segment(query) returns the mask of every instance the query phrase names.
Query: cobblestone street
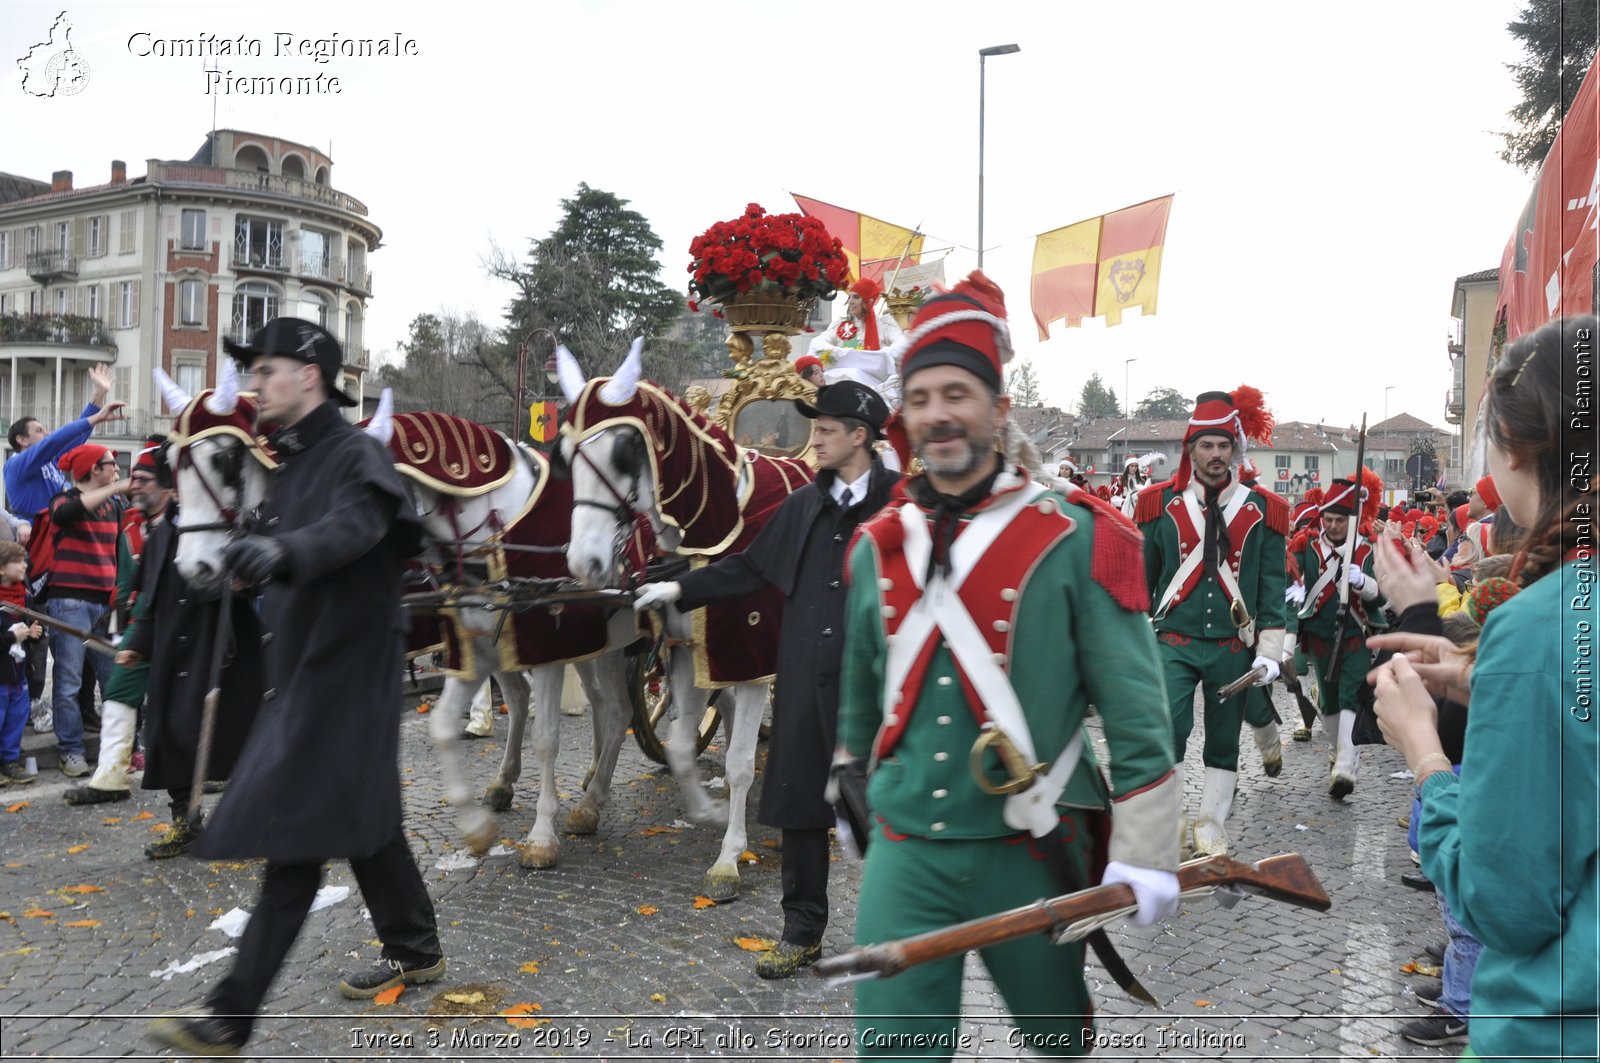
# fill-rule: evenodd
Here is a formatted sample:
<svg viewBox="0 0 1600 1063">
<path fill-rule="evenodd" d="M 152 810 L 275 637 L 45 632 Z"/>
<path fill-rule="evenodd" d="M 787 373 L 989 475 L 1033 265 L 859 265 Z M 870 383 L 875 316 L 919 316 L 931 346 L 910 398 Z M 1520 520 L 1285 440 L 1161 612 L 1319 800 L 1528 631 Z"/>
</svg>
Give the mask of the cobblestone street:
<svg viewBox="0 0 1600 1063">
<path fill-rule="evenodd" d="M 437 907 L 450 970 L 441 982 L 408 988 L 392 1005 L 346 1001 L 336 989 L 339 973 L 372 962 L 378 951 L 347 864 L 330 864 L 324 886 L 351 888 L 348 897 L 312 914 L 271 995 L 249 1051 L 254 1059 L 522 1058 L 837 1059 L 852 1057 L 851 993 L 804 974 L 789 981 L 763 982 L 736 938 L 775 938 L 781 926 L 778 833 L 750 819 L 750 864 L 737 902 L 697 907 L 701 876 L 715 857 L 721 832 L 684 825 L 676 785 L 629 741 L 623 749 L 610 802 L 593 837 L 566 837 L 559 869 L 523 871 L 509 847 L 531 827 L 535 789 L 526 770 L 512 809 L 499 815 L 503 844 L 479 861 L 461 849 L 435 776 L 427 723 L 411 700 L 401 729 L 409 829 Z M 1398 876 L 1411 866 L 1398 817 L 1410 810 L 1402 759 L 1386 747 L 1367 750 L 1358 792 L 1341 806 L 1325 795 L 1328 743 L 1320 728 L 1311 743 L 1285 742 L 1284 774 L 1267 780 L 1247 736 L 1230 830 L 1241 859 L 1299 850 L 1335 901 L 1326 915 L 1250 898 L 1229 911 L 1207 899 L 1188 905 L 1171 922 L 1146 929 L 1110 928 L 1125 958 L 1163 1005 L 1157 1012 L 1125 999 L 1096 964 L 1088 969 L 1099 1009 L 1100 1058 L 1367 1059 L 1454 1056 L 1456 1049 L 1416 1049 L 1399 1038 L 1400 1023 L 1424 1014 L 1400 968 L 1444 936 L 1434 896 L 1402 888 Z M 136 791 L 131 801 L 75 809 L 62 801 L 67 780 L 49 768 L 33 786 L 6 789 L 0 939 L 0 1058 L 153 1058 L 143 1027 L 160 1012 L 193 1006 L 228 964 L 229 936 L 211 925 L 224 913 L 254 904 L 261 864 L 146 859 L 140 850 L 168 821 L 165 794 Z M 961 1058 L 1018 1058 L 1000 1002 L 970 957 Z M 590 753 L 588 718 L 563 717 L 559 788 L 570 809 Z M 827 954 L 851 944 L 857 869 L 836 855 Z M 500 761 L 498 739 L 463 744 L 474 787 L 481 792 Z M 1190 804 L 1198 802 L 1199 742 L 1191 741 Z M 721 777 L 719 745 L 701 759 L 706 777 Z M 1284 702 L 1286 740 L 1293 708 Z"/>
</svg>

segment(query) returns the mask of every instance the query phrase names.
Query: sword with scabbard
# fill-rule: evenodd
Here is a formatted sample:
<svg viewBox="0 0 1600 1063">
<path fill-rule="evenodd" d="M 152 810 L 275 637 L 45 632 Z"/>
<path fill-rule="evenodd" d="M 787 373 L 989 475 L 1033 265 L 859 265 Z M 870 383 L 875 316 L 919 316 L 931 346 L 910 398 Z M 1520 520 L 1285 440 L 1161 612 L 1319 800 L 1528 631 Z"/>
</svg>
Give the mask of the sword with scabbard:
<svg viewBox="0 0 1600 1063">
<path fill-rule="evenodd" d="M 1051 934 L 1056 943 L 1084 938 L 1132 912 L 1137 907 L 1134 893 L 1128 885 L 1120 883 L 1088 889 L 903 939 L 861 947 L 817 961 L 812 970 L 831 985 L 894 976 L 913 966 L 1035 934 Z M 1252 893 L 1293 905 L 1327 912 L 1332 902 L 1300 853 L 1287 853 L 1248 864 L 1223 855 L 1202 858 L 1179 865 L 1177 874 L 1182 897 L 1195 898 L 1211 895 L 1230 909 L 1244 895 Z"/>
<path fill-rule="evenodd" d="M 1031 764 L 999 726 L 986 726 L 974 743 L 969 756 L 969 770 L 980 790 L 995 796 L 1008 796 L 1026 791 L 1051 767 L 1046 763 Z M 1087 928 L 1082 935 L 1113 979 L 1132 998 L 1153 1006 L 1158 1006 L 1157 999 L 1140 983 L 1100 925 Z M 1062 888 L 1071 890 L 1081 881 L 1068 857 L 1065 842 L 1059 827 L 1046 834 L 1032 836 L 1035 849 L 1050 867 L 1052 874 Z M 985 754 L 992 746 L 1007 776 L 1006 781 L 998 783 L 990 778 L 985 762 Z"/>
<path fill-rule="evenodd" d="M 8 602 L 0 602 L 0 608 L 9 613 L 76 637 L 82 639 L 86 648 L 106 656 L 115 657 L 118 650 L 108 642 L 93 633 L 70 625 L 48 615 Z"/>
</svg>

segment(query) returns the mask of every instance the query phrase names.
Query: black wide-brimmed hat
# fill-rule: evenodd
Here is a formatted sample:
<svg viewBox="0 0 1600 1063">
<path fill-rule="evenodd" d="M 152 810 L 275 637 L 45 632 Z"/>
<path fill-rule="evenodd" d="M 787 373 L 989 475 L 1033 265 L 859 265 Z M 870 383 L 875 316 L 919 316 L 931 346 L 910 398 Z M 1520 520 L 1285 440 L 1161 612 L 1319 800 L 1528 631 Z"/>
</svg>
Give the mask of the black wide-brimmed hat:
<svg viewBox="0 0 1600 1063">
<path fill-rule="evenodd" d="M 278 317 L 269 321 L 253 334 L 248 345 L 242 345 L 225 338 L 224 349 L 247 368 L 254 359 L 263 356 L 278 356 L 291 358 L 317 366 L 332 398 L 341 406 L 355 407 L 358 401 L 345 393 L 343 385 L 343 358 L 341 345 L 326 329 L 312 322 L 292 317 Z"/>
<path fill-rule="evenodd" d="M 800 413 L 808 418 L 814 419 L 820 416 L 836 418 L 853 418 L 863 422 L 870 428 L 873 440 L 882 438 L 881 430 L 890 413 L 886 402 L 875 390 L 857 381 L 843 380 L 821 387 L 817 392 L 815 405 L 799 399 L 793 400 Z"/>
</svg>

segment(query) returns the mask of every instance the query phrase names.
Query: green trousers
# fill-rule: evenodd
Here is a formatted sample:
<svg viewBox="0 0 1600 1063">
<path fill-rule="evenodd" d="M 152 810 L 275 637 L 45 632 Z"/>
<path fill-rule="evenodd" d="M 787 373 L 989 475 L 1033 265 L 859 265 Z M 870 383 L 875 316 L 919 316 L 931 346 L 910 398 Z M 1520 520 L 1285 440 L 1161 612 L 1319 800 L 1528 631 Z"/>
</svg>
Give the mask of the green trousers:
<svg viewBox="0 0 1600 1063">
<path fill-rule="evenodd" d="M 1027 836 L 996 839 L 937 841 L 886 834 L 881 825 L 870 843 L 858 902 L 856 935 L 858 944 L 874 944 L 941 928 L 1060 895 L 1064 890 Z M 1081 940 L 1057 946 L 1047 936 L 1032 935 L 979 950 L 983 962 L 1012 1015 L 1016 1029 L 1010 1031 L 1008 1043 L 1019 1049 L 1026 1045 L 1042 1056 L 1082 1056 L 1093 1043 L 1092 1011 L 1084 978 L 1084 948 Z M 979 1049 L 962 1030 L 960 1017 L 964 954 L 911 967 L 891 978 L 856 984 L 857 1057 L 909 1057 L 939 1059 L 970 1055 Z M 1069 861 L 1086 886 L 1090 842 L 1084 820 L 1070 816 L 1063 824 Z"/>
<path fill-rule="evenodd" d="M 118 702 L 137 708 L 144 700 L 147 692 L 149 667 L 148 661 L 131 666 L 119 665 L 113 667 L 111 677 L 104 692 L 105 699 Z"/>
<path fill-rule="evenodd" d="M 1241 718 L 1253 728 L 1275 722 L 1266 688 L 1252 688 L 1226 702 L 1219 701 L 1217 691 L 1249 670 L 1256 654 L 1237 638 L 1215 640 L 1161 631 L 1157 636 L 1173 727 L 1175 757 L 1181 765 L 1194 724 L 1194 689 L 1197 684 L 1201 686 L 1204 708 L 1204 736 L 1203 759 L 1204 765 L 1237 772 Z"/>
<path fill-rule="evenodd" d="M 1340 711 L 1356 711 L 1358 694 L 1371 665 L 1371 651 L 1366 648 L 1363 637 L 1358 636 L 1345 639 L 1338 662 L 1337 705 L 1332 703 L 1327 685 L 1329 658 L 1332 640 L 1309 636 L 1305 637 L 1303 644 L 1311 661 L 1318 688 L 1318 703 L 1323 716 L 1334 716 Z"/>
</svg>

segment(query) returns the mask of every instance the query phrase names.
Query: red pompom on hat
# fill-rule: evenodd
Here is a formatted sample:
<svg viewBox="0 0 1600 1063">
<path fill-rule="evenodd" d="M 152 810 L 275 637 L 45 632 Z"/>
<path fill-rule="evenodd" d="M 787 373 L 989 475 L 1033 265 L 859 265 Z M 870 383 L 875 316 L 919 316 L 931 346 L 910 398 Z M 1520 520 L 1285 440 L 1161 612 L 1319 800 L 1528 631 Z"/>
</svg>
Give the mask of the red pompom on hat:
<svg viewBox="0 0 1600 1063">
<path fill-rule="evenodd" d="M 68 451 L 60 456 L 57 463 L 59 468 L 66 472 L 73 482 L 85 479 L 90 475 L 95 465 L 108 458 L 114 458 L 114 452 L 102 445 L 96 444 L 83 444 Z"/>
<path fill-rule="evenodd" d="M 1382 502 L 1383 481 L 1377 473 L 1369 468 L 1363 467 L 1361 471 L 1361 483 L 1359 501 L 1355 481 L 1335 478 L 1321 507 L 1322 512 L 1331 514 L 1356 515 L 1358 505 L 1360 516 L 1358 527 L 1370 524 L 1375 519 Z"/>
<path fill-rule="evenodd" d="M 1490 475 L 1486 475 L 1477 481 L 1475 488 L 1476 492 L 1490 511 L 1498 510 L 1503 504 Z"/>
<path fill-rule="evenodd" d="M 925 300 L 907 331 L 895 343 L 892 352 L 901 366 L 902 380 L 908 385 L 914 372 L 937 365 L 953 365 L 977 375 L 997 394 L 1002 391 L 1003 366 L 1014 356 L 1002 291 L 980 271 L 974 271 L 948 291 L 941 291 Z"/>
<path fill-rule="evenodd" d="M 1313 487 L 1306 491 L 1302 499 L 1303 502 L 1314 506 L 1320 506 L 1325 498 L 1325 493 L 1321 487 Z"/>
</svg>

